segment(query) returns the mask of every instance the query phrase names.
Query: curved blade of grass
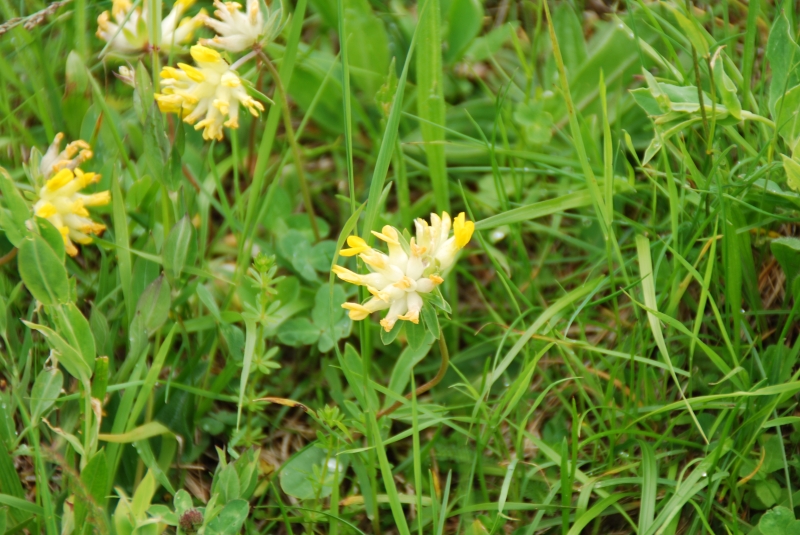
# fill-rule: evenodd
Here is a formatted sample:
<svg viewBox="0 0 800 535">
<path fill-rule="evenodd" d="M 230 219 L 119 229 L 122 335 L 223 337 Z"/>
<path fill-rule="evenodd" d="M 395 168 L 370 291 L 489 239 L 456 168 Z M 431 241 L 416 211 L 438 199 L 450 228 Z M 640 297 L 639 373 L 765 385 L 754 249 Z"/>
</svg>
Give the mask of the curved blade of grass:
<svg viewBox="0 0 800 535">
<path fill-rule="evenodd" d="M 475 223 L 475 230 L 488 230 L 500 226 L 543 217 L 556 213 L 591 205 L 593 201 L 591 190 L 584 190 L 524 206 L 519 207 L 484 219 Z"/>
<path fill-rule="evenodd" d="M 664 338 L 660 323 L 653 311 L 658 309 L 655 291 L 655 286 L 649 240 L 641 234 L 636 234 L 636 245 L 640 269 L 642 289 L 645 303 L 648 309 L 647 314 L 652 333 L 657 346 L 669 368 L 673 380 L 680 393 L 681 397 L 686 401 L 685 395 L 681 387 L 674 369 Z M 707 444 L 709 442 L 696 416 L 689 403 L 687 401 L 686 406 L 699 432 Z"/>
</svg>

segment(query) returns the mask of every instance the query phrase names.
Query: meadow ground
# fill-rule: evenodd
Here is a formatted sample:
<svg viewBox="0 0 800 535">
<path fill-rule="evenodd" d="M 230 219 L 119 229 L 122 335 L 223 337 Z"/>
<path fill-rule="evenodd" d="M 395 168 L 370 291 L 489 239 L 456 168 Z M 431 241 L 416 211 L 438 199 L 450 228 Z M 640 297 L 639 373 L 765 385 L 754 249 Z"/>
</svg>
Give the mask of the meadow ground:
<svg viewBox="0 0 800 535">
<path fill-rule="evenodd" d="M 795 3 L 733 0 L 706 3 L 428 0 L 417 3 L 376 0 L 246 0 L 246 5 L 172 0 L 0 0 L 0 422 L 0 533 L 411 534 L 800 534 L 800 427 L 799 244 L 795 222 L 800 207 L 800 51 Z"/>
</svg>

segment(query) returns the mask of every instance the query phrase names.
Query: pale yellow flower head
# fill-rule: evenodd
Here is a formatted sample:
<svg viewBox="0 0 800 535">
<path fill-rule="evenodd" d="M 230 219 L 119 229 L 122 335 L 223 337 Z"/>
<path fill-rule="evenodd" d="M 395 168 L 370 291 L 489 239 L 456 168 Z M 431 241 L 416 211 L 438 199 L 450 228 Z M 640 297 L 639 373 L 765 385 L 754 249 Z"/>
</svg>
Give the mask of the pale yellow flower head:
<svg viewBox="0 0 800 535">
<path fill-rule="evenodd" d="M 431 224 L 419 218 L 415 221 L 416 235 L 407 245 L 395 227 L 385 226 L 380 233 L 372 233 L 388 245 L 388 255 L 369 246 L 366 241 L 356 236 L 350 236 L 347 240 L 348 248 L 340 250 L 340 255 L 347 257 L 358 255 L 368 266 L 370 273 L 362 275 L 337 265 L 333 267 L 333 272 L 343 281 L 365 287 L 373 296 L 364 303 L 343 303 L 343 308 L 348 309 L 351 320 L 363 320 L 373 312 L 388 309 L 388 313 L 380 323 L 387 332 L 391 330 L 399 319 L 418 323 L 424 301 L 421 295 L 432 292 L 443 280 L 442 275 L 454 264 L 457 253 L 469 242 L 474 231 L 474 223 L 466 220 L 464 212 L 458 215 L 453 226 L 454 235 L 450 237 L 451 219 L 444 211 L 442 217 L 431 213 Z"/>
<path fill-rule="evenodd" d="M 263 45 L 275 38 L 281 30 L 282 6 L 271 13 L 266 5 L 260 5 L 262 0 L 247 0 L 244 12 L 240 3 L 231 1 L 223 3 L 219 0 L 215 0 L 213 5 L 217 8 L 214 14 L 216 19 L 208 17 L 204 19 L 205 24 L 219 35 L 211 39 L 201 39 L 200 44 L 214 47 L 233 52 L 238 52 L 252 48 L 257 44 Z"/>
<path fill-rule="evenodd" d="M 111 12 L 105 11 L 97 18 L 98 25 L 97 36 L 110 44 L 109 51 L 128 56 L 137 55 L 148 50 L 150 46 L 147 26 L 150 20 L 146 9 L 138 8 L 134 9 L 131 0 L 114 0 Z M 161 31 L 160 48 L 165 52 L 169 52 L 174 48 L 179 47 L 191 40 L 193 32 L 200 27 L 207 16 L 204 10 L 193 17 L 182 17 L 188 8 L 194 4 L 195 0 L 177 0 L 169 14 L 161 21 Z"/>
<path fill-rule="evenodd" d="M 178 68 L 164 67 L 161 73 L 163 93 L 155 95 L 160 111 L 184 115 L 183 121 L 195 125 L 195 130 L 203 129 L 203 137 L 207 140 L 223 140 L 223 127 L 239 128 L 239 105 L 244 106 L 254 117 L 264 110 L 263 105 L 248 95 L 242 81 L 217 51 L 200 45 L 194 45 L 190 50 L 197 67 L 179 63 Z"/>
<path fill-rule="evenodd" d="M 39 191 L 39 198 L 33 208 L 34 215 L 49 220 L 63 236 L 67 254 L 74 256 L 79 252 L 73 242 L 87 244 L 92 242 L 91 235 L 99 235 L 106 229 L 105 225 L 92 221 L 87 207 L 107 205 L 110 201 L 110 192 L 106 191 L 90 194 L 84 194 L 79 191 L 98 180 L 100 176 L 94 173 L 85 173 L 76 166 L 92 156 L 88 144 L 82 141 L 71 142 L 65 150 L 57 153 L 64 134 L 59 134 L 41 161 L 40 168 L 46 181 Z"/>
</svg>

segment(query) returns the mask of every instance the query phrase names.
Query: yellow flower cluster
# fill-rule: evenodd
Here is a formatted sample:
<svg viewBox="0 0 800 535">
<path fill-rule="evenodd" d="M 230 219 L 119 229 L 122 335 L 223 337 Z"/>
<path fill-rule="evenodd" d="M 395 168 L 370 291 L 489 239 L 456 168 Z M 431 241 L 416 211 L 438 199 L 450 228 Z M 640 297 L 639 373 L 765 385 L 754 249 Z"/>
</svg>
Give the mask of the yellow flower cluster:
<svg viewBox="0 0 800 535">
<path fill-rule="evenodd" d="M 178 63 L 179 69 L 165 66 L 161 73 L 163 89 L 162 94 L 157 94 L 156 99 L 161 110 L 169 113 L 184 114 L 183 120 L 190 124 L 196 124 L 195 129 L 203 129 L 203 136 L 206 140 L 223 138 L 222 127 L 238 128 L 239 105 L 244 106 L 254 117 L 265 109 L 262 104 L 248 95 L 241 80 L 217 51 L 200 45 L 196 45 L 191 48 L 191 55 L 198 67 Z"/>
<path fill-rule="evenodd" d="M 39 170 L 46 181 L 44 186 L 39 191 L 39 197 L 33 208 L 34 215 L 49 220 L 63 236 L 67 254 L 74 257 L 79 251 L 74 243 L 87 244 L 92 242 L 91 234 L 99 235 L 106 229 L 105 225 L 93 221 L 86 207 L 106 205 L 110 202 L 110 192 L 106 191 L 90 194 L 79 193 L 81 189 L 100 180 L 100 175 L 93 173 L 84 173 L 78 166 L 93 156 L 88 144 L 81 140 L 70 143 L 60 152 L 60 146 L 64 136 L 60 132 L 40 161 Z"/>
<path fill-rule="evenodd" d="M 430 293 L 444 280 L 442 276 L 454 263 L 458 252 L 469 242 L 474 231 L 474 222 L 467 221 L 463 211 L 452 221 L 446 211 L 440 216 L 431 213 L 431 224 L 422 219 L 415 220 L 416 234 L 407 244 L 395 227 L 384 226 L 381 233 L 373 232 L 375 236 L 387 244 L 389 255 L 385 254 L 372 248 L 361 238 L 351 235 L 347 240 L 348 247 L 339 251 L 342 256 L 359 256 L 369 268 L 370 273 L 364 275 L 358 274 L 341 266 L 334 266 L 333 271 L 342 281 L 366 287 L 373 297 L 363 303 L 343 303 L 343 308 L 349 310 L 349 317 L 354 320 L 362 320 L 374 312 L 388 309 L 388 313 L 379 323 L 388 333 L 399 319 L 418 323 L 424 301 L 421 295 Z M 452 224 L 453 235 L 449 236 Z"/>
</svg>

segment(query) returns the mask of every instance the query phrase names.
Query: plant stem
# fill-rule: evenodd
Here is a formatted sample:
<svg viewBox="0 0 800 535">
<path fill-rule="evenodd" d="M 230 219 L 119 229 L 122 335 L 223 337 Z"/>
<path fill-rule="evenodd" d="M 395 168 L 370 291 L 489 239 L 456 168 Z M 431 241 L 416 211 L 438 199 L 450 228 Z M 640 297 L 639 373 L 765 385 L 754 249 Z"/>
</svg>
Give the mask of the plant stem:
<svg viewBox="0 0 800 535">
<path fill-rule="evenodd" d="M 306 212 L 308 213 L 311 225 L 316 241 L 320 241 L 321 237 L 318 228 L 308 185 L 304 174 L 302 157 L 291 122 L 287 96 L 279 75 L 273 64 L 261 50 L 258 50 L 258 54 L 272 75 L 275 81 L 277 92 L 281 94 L 279 100 L 282 107 L 282 112 L 287 138 L 291 148 L 303 196 Z"/>
<path fill-rule="evenodd" d="M 440 367 L 435 377 L 428 382 L 417 388 L 415 392 L 407 394 L 404 398 L 411 399 L 413 393 L 417 397 L 430 390 L 440 382 L 444 377 L 449 366 L 449 354 L 446 341 L 444 336 L 440 329 L 439 338 L 439 346 L 442 359 Z M 393 405 L 386 409 L 382 410 L 377 413 L 376 418 L 380 418 L 390 414 L 397 410 L 403 403 L 402 401 L 396 401 Z"/>
</svg>

